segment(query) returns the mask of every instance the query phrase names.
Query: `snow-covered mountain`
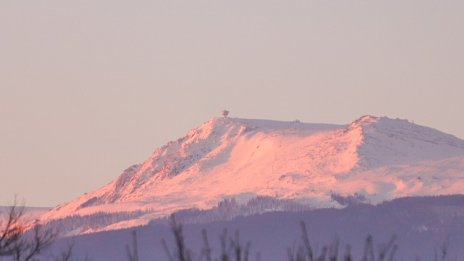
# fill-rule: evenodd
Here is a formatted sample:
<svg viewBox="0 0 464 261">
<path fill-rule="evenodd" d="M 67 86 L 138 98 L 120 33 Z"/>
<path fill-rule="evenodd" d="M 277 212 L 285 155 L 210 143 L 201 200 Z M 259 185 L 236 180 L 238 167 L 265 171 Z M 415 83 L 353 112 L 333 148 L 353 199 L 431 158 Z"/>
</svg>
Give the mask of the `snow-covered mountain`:
<svg viewBox="0 0 464 261">
<path fill-rule="evenodd" d="M 246 201 L 257 196 L 266 196 L 281 199 L 293 199 L 312 208 L 329 207 L 339 207 L 344 203 L 336 198 L 354 197 L 372 203 L 406 196 L 427 195 L 458 194 L 464 192 L 464 141 L 452 136 L 433 129 L 417 125 L 405 120 L 382 117 L 365 116 L 347 125 L 309 124 L 297 121 L 285 122 L 231 118 L 214 118 L 189 131 L 186 136 L 157 149 L 145 162 L 127 168 L 116 180 L 97 190 L 53 209 L 41 218 L 45 221 L 64 218 L 74 215 L 83 216 L 99 213 L 124 213 L 137 211 L 141 214 L 134 218 L 116 221 L 101 229 L 113 229 L 146 224 L 152 219 L 164 216 L 176 211 L 189 208 L 210 209 L 226 198 L 234 198 L 238 201 Z"/>
</svg>

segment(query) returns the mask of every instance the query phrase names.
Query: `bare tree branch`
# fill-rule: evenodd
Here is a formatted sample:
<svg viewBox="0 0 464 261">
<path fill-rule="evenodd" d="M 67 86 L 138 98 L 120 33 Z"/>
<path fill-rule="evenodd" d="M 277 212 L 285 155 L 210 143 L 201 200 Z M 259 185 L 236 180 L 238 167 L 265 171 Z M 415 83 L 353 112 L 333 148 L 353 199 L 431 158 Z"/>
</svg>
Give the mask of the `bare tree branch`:
<svg viewBox="0 0 464 261">
<path fill-rule="evenodd" d="M 55 240 L 59 233 L 51 229 L 44 229 L 41 224 L 27 222 L 24 218 L 24 207 L 17 207 L 16 199 L 6 215 L 6 219 L 0 226 L 0 257 L 10 257 L 16 261 L 30 261 L 51 245 Z"/>
</svg>

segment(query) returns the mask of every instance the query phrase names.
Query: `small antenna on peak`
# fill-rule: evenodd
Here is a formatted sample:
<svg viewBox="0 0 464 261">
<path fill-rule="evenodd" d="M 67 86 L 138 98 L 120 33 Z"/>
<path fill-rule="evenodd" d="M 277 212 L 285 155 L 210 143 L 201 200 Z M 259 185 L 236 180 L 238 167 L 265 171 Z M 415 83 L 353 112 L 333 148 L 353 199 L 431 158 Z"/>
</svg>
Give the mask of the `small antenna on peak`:
<svg viewBox="0 0 464 261">
<path fill-rule="evenodd" d="M 224 118 L 227 118 L 229 114 L 229 111 L 227 110 L 223 110 L 221 114 Z"/>
</svg>

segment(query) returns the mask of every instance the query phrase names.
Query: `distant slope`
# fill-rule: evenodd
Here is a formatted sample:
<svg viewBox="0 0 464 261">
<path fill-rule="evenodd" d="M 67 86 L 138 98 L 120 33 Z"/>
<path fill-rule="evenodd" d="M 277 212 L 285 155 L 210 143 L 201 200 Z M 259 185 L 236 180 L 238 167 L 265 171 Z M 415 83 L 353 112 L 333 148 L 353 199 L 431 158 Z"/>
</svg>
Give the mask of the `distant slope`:
<svg viewBox="0 0 464 261">
<path fill-rule="evenodd" d="M 333 194 L 345 196 L 362 195 L 366 202 L 375 203 L 404 196 L 454 194 L 464 192 L 464 141 L 447 134 L 403 120 L 365 116 L 347 125 L 311 124 L 296 122 L 281 122 L 265 120 L 253 120 L 230 118 L 214 118 L 189 131 L 187 135 L 156 150 L 147 160 L 124 171 L 117 179 L 100 189 L 57 207 L 43 216 L 44 221 L 78 215 L 90 215 L 103 212 L 114 213 L 120 212 L 143 211 L 143 215 L 112 227 L 121 228 L 145 224 L 155 218 L 163 216 L 178 210 L 192 208 L 206 209 L 214 206 L 223 199 L 233 197 L 242 202 L 257 196 L 268 196 L 284 199 L 293 199 L 315 208 L 336 206 L 340 208 L 339 202 L 333 200 Z"/>
<path fill-rule="evenodd" d="M 41 216 L 45 213 L 51 210 L 53 208 L 47 207 L 24 207 L 18 206 L 18 208 L 22 208 L 24 212 L 24 213 L 23 217 L 27 220 L 35 220 L 40 219 Z M 0 206 L 0 221 L 4 219 L 5 217 L 9 212 L 11 208 L 10 206 Z"/>
</svg>

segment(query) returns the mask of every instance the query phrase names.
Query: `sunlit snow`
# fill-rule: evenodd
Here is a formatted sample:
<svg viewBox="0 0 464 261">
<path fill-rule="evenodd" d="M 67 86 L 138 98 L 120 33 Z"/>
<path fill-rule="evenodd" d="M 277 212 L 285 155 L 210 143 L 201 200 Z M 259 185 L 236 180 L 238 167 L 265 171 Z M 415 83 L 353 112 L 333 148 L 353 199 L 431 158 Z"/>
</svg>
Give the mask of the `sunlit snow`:
<svg viewBox="0 0 464 261">
<path fill-rule="evenodd" d="M 151 219 L 164 216 L 178 210 L 192 208 L 209 209 L 225 198 L 249 199 L 255 196 L 267 196 L 284 199 L 294 199 L 315 208 L 342 206 L 331 198 L 334 193 L 345 196 L 361 195 L 372 204 L 399 197 L 418 195 L 454 194 L 464 192 L 464 141 L 447 134 L 403 120 L 381 117 L 365 116 L 347 125 L 309 124 L 297 121 L 287 122 L 230 118 L 214 118 L 189 131 L 186 136 L 155 150 L 149 159 L 124 171 L 117 179 L 100 189 L 57 207 L 43 216 L 42 220 L 48 221 L 73 215 L 87 215 L 103 212 L 119 212 L 144 211 L 143 218 L 118 222 L 106 227 L 98 228 L 103 230 L 134 226 L 146 223 Z"/>
</svg>

